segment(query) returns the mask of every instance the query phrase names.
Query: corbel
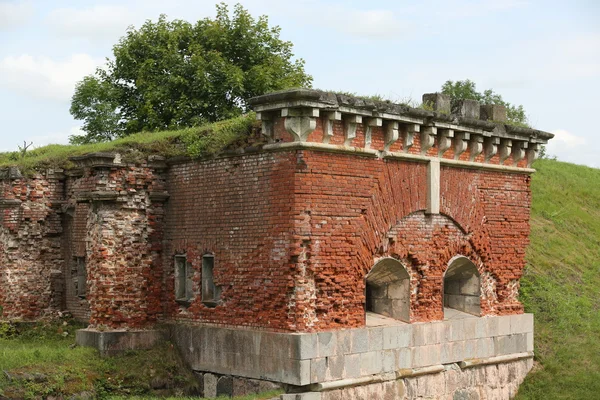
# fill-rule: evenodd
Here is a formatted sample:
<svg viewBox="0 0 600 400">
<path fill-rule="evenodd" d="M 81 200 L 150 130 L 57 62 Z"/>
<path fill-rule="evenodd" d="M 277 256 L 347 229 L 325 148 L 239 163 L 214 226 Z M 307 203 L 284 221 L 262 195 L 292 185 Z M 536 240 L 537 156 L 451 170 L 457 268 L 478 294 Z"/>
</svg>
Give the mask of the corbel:
<svg viewBox="0 0 600 400">
<path fill-rule="evenodd" d="M 411 147 L 413 146 L 414 142 L 414 138 L 415 134 L 419 134 L 421 126 L 418 124 L 408 124 L 406 127 L 405 134 L 404 134 L 402 146 L 405 153 L 408 153 Z"/>
<path fill-rule="evenodd" d="M 442 157 L 445 152 L 451 147 L 452 138 L 454 137 L 454 130 L 450 129 L 439 129 L 438 134 L 438 157 Z"/>
<path fill-rule="evenodd" d="M 395 121 L 385 121 L 385 137 L 384 150 L 388 152 L 390 148 L 399 138 L 399 123 Z"/>
<path fill-rule="evenodd" d="M 287 132 L 291 134 L 295 142 L 306 142 L 309 136 L 316 128 L 316 120 L 319 115 L 319 109 L 315 108 L 283 108 L 281 111 L 281 115 L 284 119 L 284 127 Z"/>
<path fill-rule="evenodd" d="M 346 146 L 350 146 L 354 138 L 356 138 L 356 133 L 358 124 L 362 123 L 362 116 L 358 115 L 349 115 L 344 117 L 345 138 L 344 145 Z"/>
<path fill-rule="evenodd" d="M 495 137 L 489 137 L 484 139 L 484 162 L 488 163 L 494 155 L 496 155 L 498 151 L 498 145 L 500 141 L 499 138 Z"/>
<path fill-rule="evenodd" d="M 266 137 L 269 143 L 274 143 L 274 124 L 273 117 L 272 113 L 258 112 L 256 114 L 256 119 L 261 121 L 262 125 L 261 130 L 261 134 Z"/>
<path fill-rule="evenodd" d="M 526 152 L 527 166 L 529 169 L 533 163 L 539 156 L 539 144 L 535 143 L 529 143 L 529 145 Z"/>
<path fill-rule="evenodd" d="M 454 159 L 457 160 L 459 159 L 460 155 L 466 151 L 468 146 L 468 142 L 470 139 L 470 133 L 464 132 L 459 132 L 455 134 L 454 145 Z"/>
<path fill-rule="evenodd" d="M 500 164 L 504 164 L 504 161 L 511 155 L 512 149 L 512 140 L 508 139 L 501 139 L 499 149 L 499 154 Z"/>
<path fill-rule="evenodd" d="M 425 155 L 429 149 L 433 147 L 435 139 L 437 135 L 437 128 L 432 126 L 426 126 L 421 133 L 421 154 Z"/>
<path fill-rule="evenodd" d="M 523 141 L 516 141 L 513 146 L 512 149 L 513 166 L 517 166 L 518 162 L 524 158 L 525 156 L 526 149 L 528 145 L 528 143 Z"/>
<path fill-rule="evenodd" d="M 484 139 L 482 135 L 476 135 L 472 134 L 471 136 L 470 147 L 470 152 L 469 161 L 474 162 L 477 156 L 479 156 L 483 151 L 483 145 Z"/>
<path fill-rule="evenodd" d="M 334 134 L 333 126 L 335 121 L 340 121 L 342 118 L 341 112 L 337 111 L 328 111 L 326 112 L 322 112 L 323 136 L 323 143 L 329 143 Z"/>
<path fill-rule="evenodd" d="M 372 128 L 375 127 L 380 127 L 384 124 L 382 118 L 374 117 L 372 118 L 366 118 L 365 120 L 366 124 L 365 133 L 365 144 L 364 148 L 369 149 L 371 145 L 372 139 Z"/>
</svg>

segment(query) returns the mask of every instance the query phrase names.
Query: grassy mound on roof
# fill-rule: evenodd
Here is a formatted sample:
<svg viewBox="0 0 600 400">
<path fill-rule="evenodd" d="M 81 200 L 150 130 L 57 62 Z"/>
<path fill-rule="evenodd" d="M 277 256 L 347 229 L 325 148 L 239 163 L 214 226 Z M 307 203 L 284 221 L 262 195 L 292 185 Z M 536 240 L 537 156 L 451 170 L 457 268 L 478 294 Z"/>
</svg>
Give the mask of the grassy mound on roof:
<svg viewBox="0 0 600 400">
<path fill-rule="evenodd" d="M 109 142 L 84 145 L 50 145 L 38 148 L 28 152 L 23 155 L 19 152 L 0 153 L 0 168 L 11 166 L 19 167 L 24 173 L 47 168 L 68 168 L 73 166 L 68 158 L 95 152 L 121 152 L 125 161 L 130 162 L 139 162 L 145 159 L 148 155 L 157 154 L 167 157 L 184 156 L 195 158 L 211 156 L 229 148 L 244 144 L 252 140 L 257 127 L 256 116 L 252 113 L 247 115 L 202 126 L 173 131 L 149 132 L 142 132 Z"/>
</svg>

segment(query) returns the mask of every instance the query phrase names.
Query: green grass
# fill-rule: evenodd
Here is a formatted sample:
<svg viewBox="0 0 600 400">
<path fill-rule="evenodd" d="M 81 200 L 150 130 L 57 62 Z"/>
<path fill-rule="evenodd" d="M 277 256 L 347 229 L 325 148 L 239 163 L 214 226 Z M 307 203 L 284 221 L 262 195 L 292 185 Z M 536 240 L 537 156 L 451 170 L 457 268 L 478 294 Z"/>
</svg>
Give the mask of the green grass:
<svg viewBox="0 0 600 400">
<path fill-rule="evenodd" d="M 198 380 L 182 361 L 175 347 L 170 342 L 148 351 L 132 351 L 113 357 L 101 357 L 95 349 L 74 346 L 74 337 L 76 329 L 83 328 L 81 324 L 70 321 L 65 324 L 60 322 L 27 324 L 14 326 L 0 322 L 0 397 L 27 399 L 37 399 L 52 396 L 68 398 L 74 395 L 87 393 L 95 399 L 170 399 L 179 400 L 200 398 L 188 396 L 197 395 L 199 388 Z M 274 391 L 255 395 L 238 397 L 234 400 L 265 400 L 277 396 L 282 391 Z"/>
<path fill-rule="evenodd" d="M 68 168 L 74 166 L 69 160 L 70 157 L 97 152 L 118 152 L 122 153 L 124 161 L 138 164 L 152 154 L 157 154 L 166 157 L 185 156 L 196 158 L 210 156 L 230 147 L 241 141 L 245 143 L 252 138 L 253 129 L 256 125 L 255 115 L 251 113 L 247 115 L 202 126 L 173 131 L 149 132 L 143 132 L 131 135 L 114 141 L 82 145 L 49 145 L 29 151 L 23 156 L 18 151 L 0 153 L 0 167 L 17 166 L 26 174 L 44 168 Z"/>
<path fill-rule="evenodd" d="M 528 265 L 521 283 L 521 299 L 527 312 L 535 313 L 535 336 L 536 366 L 519 390 L 518 399 L 600 399 L 600 170 L 551 160 L 538 160 L 534 166 L 538 171 L 533 175 L 532 184 L 533 199 L 531 244 L 527 254 Z"/>
</svg>

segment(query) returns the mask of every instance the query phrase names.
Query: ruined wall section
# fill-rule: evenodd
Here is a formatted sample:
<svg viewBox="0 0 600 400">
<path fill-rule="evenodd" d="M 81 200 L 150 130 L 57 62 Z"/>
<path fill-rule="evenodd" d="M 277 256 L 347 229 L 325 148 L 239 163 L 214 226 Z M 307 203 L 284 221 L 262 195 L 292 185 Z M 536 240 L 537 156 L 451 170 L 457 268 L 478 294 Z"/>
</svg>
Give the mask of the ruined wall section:
<svg viewBox="0 0 600 400">
<path fill-rule="evenodd" d="M 301 308 L 302 296 L 295 287 L 294 275 L 300 274 L 301 240 L 295 232 L 292 218 L 294 173 L 297 163 L 303 162 L 292 152 L 249 154 L 195 162 L 178 163 L 170 167 L 167 180 L 170 197 L 166 213 L 165 249 L 164 258 L 166 316 L 177 321 L 193 321 L 233 326 L 255 327 L 284 331 L 302 329 L 303 320 L 295 313 Z M 188 305 L 175 302 L 174 255 L 185 255 L 192 268 L 193 294 Z M 214 283 L 221 291 L 220 301 L 215 307 L 202 303 L 202 257 L 207 254 L 214 255 Z"/>
<path fill-rule="evenodd" d="M 87 275 L 87 293 L 80 309 L 89 304 L 89 321 L 91 327 L 126 328 L 142 328 L 152 325 L 158 318 L 161 311 L 162 261 L 161 252 L 162 230 L 161 222 L 163 203 L 168 197 L 162 172 L 166 166 L 152 163 L 135 166 L 120 164 L 118 155 L 92 154 L 75 160 L 82 169 L 82 175 L 68 184 L 69 200 L 67 208 L 72 216 L 71 257 L 85 256 Z M 82 238 L 82 225 L 83 215 L 87 210 L 85 234 Z"/>
<path fill-rule="evenodd" d="M 295 218 L 308 220 L 296 228 L 309 243 L 307 254 L 307 273 L 315 277 L 313 330 L 364 325 L 364 278 L 380 257 L 394 257 L 404 263 L 411 277 L 411 322 L 443 319 L 443 277 L 451 257 L 462 255 L 474 262 L 482 276 L 482 314 L 487 315 L 501 315 L 523 312 L 517 297 L 518 279 L 524 265 L 524 255 L 527 244 L 530 198 L 528 174 L 509 173 L 450 167 L 442 169 L 440 182 L 441 214 L 426 215 L 427 165 L 423 163 L 306 150 L 299 153 L 303 161 L 295 176 Z"/>
<path fill-rule="evenodd" d="M 29 178 L 23 177 L 17 169 L 11 168 L 0 171 L 0 276 L 0 318 L 34 320 L 61 308 L 63 303 L 62 292 L 63 287 L 61 273 L 63 260 L 60 237 L 62 230 L 60 213 L 62 201 L 62 173 L 48 169 Z"/>
</svg>

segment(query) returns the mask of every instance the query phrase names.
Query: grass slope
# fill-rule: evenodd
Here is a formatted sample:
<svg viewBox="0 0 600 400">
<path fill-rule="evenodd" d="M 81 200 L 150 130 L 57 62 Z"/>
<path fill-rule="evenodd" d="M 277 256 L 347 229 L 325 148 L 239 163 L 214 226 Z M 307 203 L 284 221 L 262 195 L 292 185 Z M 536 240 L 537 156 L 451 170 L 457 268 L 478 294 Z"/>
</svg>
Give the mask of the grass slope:
<svg viewBox="0 0 600 400">
<path fill-rule="evenodd" d="M 533 202 L 532 206 L 531 243 L 527 255 L 528 265 L 521 283 L 521 299 L 527 312 L 535 313 L 535 347 L 537 364 L 520 389 L 517 399 L 600 399 L 600 170 L 551 160 L 538 160 L 534 166 L 537 170 L 532 179 Z"/>
<path fill-rule="evenodd" d="M 258 124 L 254 112 L 247 115 L 202 126 L 173 131 L 143 132 L 112 141 L 82 145 L 62 145 L 52 144 L 26 152 L 24 155 L 17 151 L 0 153 L 0 168 L 12 166 L 18 166 L 23 172 L 28 173 L 46 168 L 68 168 L 74 166 L 68 159 L 75 156 L 98 152 L 118 152 L 122 153 L 124 161 L 135 163 L 142 161 L 149 155 L 156 154 L 168 157 L 185 156 L 195 158 L 210 156 L 231 147 L 257 140 L 253 134 Z"/>
</svg>

